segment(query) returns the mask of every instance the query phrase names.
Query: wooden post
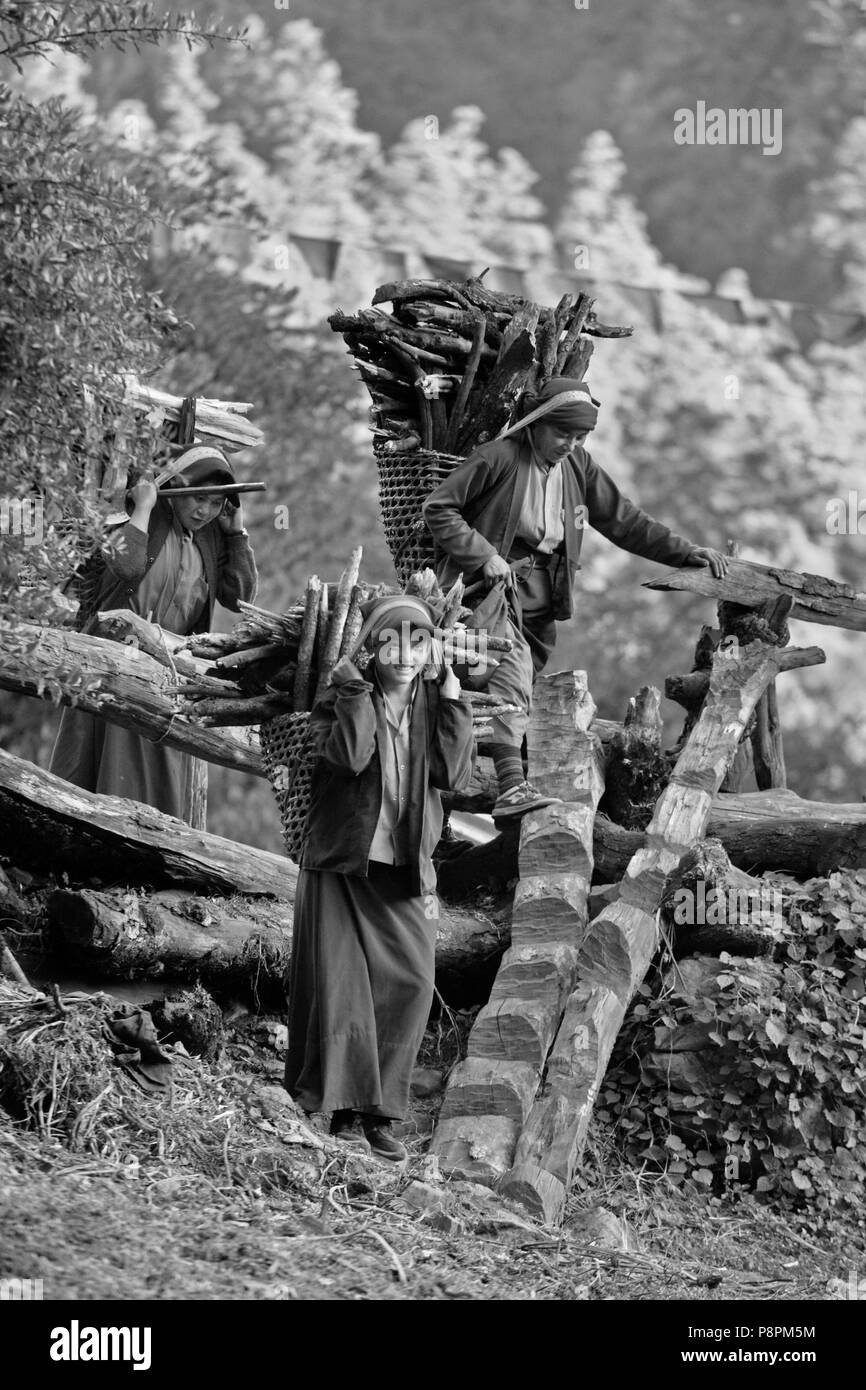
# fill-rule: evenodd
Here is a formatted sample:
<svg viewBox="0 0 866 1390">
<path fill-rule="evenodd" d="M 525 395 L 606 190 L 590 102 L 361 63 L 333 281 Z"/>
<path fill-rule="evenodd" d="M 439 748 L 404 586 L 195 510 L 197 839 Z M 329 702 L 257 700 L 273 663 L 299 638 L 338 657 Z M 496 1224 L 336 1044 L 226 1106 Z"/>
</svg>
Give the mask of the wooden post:
<svg viewBox="0 0 866 1390">
<path fill-rule="evenodd" d="M 512 945 L 503 958 L 489 1000 L 477 1017 L 469 1039 L 467 1058 L 453 1070 L 431 1146 L 445 1169 L 489 1183 L 508 1170 L 521 1126 L 531 1105 L 543 1067 L 574 980 L 580 943 L 587 926 L 587 901 L 592 869 L 592 839 L 595 811 L 603 786 L 604 757 L 600 740 L 589 730 L 596 710 L 583 672 L 561 673 L 537 681 L 528 739 L 532 781 L 546 794 L 562 797 L 560 802 L 523 817 L 518 858 L 520 876 L 512 914 Z"/>
<path fill-rule="evenodd" d="M 786 772 L 778 707 L 775 680 L 771 680 L 756 706 L 755 721 L 751 736 L 756 782 L 759 791 L 786 787 Z M 782 647 L 788 639 L 787 619 L 793 607 L 794 601 L 792 596 L 785 594 L 765 605 L 763 612 L 769 628 L 778 636 Z"/>
<path fill-rule="evenodd" d="M 548 1064 L 544 1088 L 533 1106 L 520 1137 L 512 1170 L 500 1183 L 501 1189 L 552 1224 L 561 1218 L 570 1183 L 585 1141 L 594 1102 L 630 1001 L 646 973 L 658 946 L 657 913 L 668 874 L 677 867 L 688 848 L 704 835 L 716 794 L 755 704 L 776 668 L 776 649 L 758 641 L 742 649 L 736 661 L 715 655 L 708 698 L 647 828 L 646 844 L 632 856 L 615 901 L 590 923 L 579 954 L 579 982 L 570 997 Z"/>
<path fill-rule="evenodd" d="M 607 757 L 605 793 L 599 809 L 616 822 L 630 829 L 643 829 L 650 818 L 656 802 L 668 778 L 669 766 L 661 752 L 662 722 L 660 715 L 660 693 L 655 687 L 642 686 L 637 695 L 630 698 L 621 733 L 614 737 Z"/>
</svg>

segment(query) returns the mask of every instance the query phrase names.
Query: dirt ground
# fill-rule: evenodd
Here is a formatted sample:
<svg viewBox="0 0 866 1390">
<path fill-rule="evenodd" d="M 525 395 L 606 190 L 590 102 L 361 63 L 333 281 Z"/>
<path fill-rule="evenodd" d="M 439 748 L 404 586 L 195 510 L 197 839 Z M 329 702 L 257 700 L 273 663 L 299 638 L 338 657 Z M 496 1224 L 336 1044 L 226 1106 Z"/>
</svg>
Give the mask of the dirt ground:
<svg viewBox="0 0 866 1390">
<path fill-rule="evenodd" d="M 64 1135 L 33 1133 L 0 1109 L 0 1278 L 42 1278 L 45 1299 L 280 1300 L 823 1300 L 844 1298 L 853 1274 L 866 1284 L 863 1223 L 777 1213 L 744 1191 L 709 1196 L 705 1190 L 671 1187 L 664 1178 L 624 1167 L 610 1135 L 594 1132 L 561 1230 L 548 1230 L 482 1187 L 443 1180 L 426 1151 L 441 1096 L 415 1101 L 403 1135 L 411 1153 L 406 1170 L 346 1152 L 329 1140 L 323 1126 L 311 1128 L 280 1089 L 282 1066 L 274 1052 L 239 1030 L 216 1063 L 180 1058 L 172 1101 L 142 1096 L 118 1069 L 111 1126 L 79 1128 L 77 1152 Z M 449 1041 L 441 1024 L 428 1034 L 420 1061 L 429 1067 L 447 1068 Z"/>
</svg>

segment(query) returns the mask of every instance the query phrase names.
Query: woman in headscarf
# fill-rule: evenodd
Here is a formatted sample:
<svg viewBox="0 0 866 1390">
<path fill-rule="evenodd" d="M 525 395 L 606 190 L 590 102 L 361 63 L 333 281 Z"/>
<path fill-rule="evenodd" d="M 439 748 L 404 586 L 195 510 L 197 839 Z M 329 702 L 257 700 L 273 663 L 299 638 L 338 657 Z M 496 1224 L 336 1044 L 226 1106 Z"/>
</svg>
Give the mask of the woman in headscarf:
<svg viewBox="0 0 866 1390">
<path fill-rule="evenodd" d="M 474 756 L 471 707 L 449 665 L 440 684 L 420 674 L 431 661 L 432 612 L 419 598 L 394 595 L 369 602 L 356 651 L 365 644 L 373 655 L 364 676 L 351 659 L 343 658 L 334 671 L 332 684 L 311 712 L 311 734 L 318 753 L 295 900 L 286 1087 L 306 1112 L 331 1112 L 331 1134 L 393 1162 L 406 1158 L 406 1149 L 391 1131 L 391 1121 L 405 1118 L 412 1071 L 432 1003 L 438 904 L 432 856 L 443 825 L 440 790 L 461 788 L 470 781 Z"/>
<path fill-rule="evenodd" d="M 574 613 L 574 590 L 584 529 L 588 524 L 622 548 L 665 565 L 708 565 L 716 577 L 724 574 L 728 559 L 717 550 L 692 544 L 630 502 L 582 446 L 589 432 L 595 427 L 599 405 L 585 382 L 570 378 L 552 378 L 532 401 L 532 409 L 494 441 L 480 446 L 435 489 L 424 504 L 424 516 L 437 545 L 439 581 L 448 586 L 461 572 L 467 585 L 501 586 L 504 630 L 515 645 L 494 670 L 485 688 L 520 711 L 495 718 L 492 749 L 500 791 L 492 814 L 497 821 L 521 815 L 555 799 L 542 796 L 525 778 L 521 750 L 528 723 L 533 682 L 550 657 L 556 640 L 555 622 L 570 619 Z"/>
<path fill-rule="evenodd" d="M 79 624 L 86 633 L 95 627 L 98 611 L 127 608 L 176 635 L 209 630 L 215 602 L 237 612 L 239 600 L 250 602 L 256 596 L 257 572 L 240 505 L 227 505 L 224 493 L 161 498 L 152 473 L 147 473 L 129 490 L 127 521 L 111 530 L 95 566 L 89 566 L 82 575 Z M 71 707 L 63 712 L 49 770 L 88 791 L 134 799 L 204 828 L 206 763 Z M 183 453 L 171 469 L 172 487 L 219 486 L 236 482 L 228 460 L 218 449 L 198 444 Z"/>
</svg>

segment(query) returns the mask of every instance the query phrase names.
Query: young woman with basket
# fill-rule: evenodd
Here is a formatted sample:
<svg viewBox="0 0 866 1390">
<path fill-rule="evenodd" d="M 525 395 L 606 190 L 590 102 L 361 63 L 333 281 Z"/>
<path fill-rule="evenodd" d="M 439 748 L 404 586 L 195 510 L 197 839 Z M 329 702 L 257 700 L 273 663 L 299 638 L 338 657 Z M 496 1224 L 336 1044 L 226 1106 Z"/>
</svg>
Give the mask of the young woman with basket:
<svg viewBox="0 0 866 1390">
<path fill-rule="evenodd" d="M 236 612 L 239 600 L 251 602 L 256 594 L 257 572 L 240 505 L 227 501 L 226 492 L 237 484 L 231 466 L 221 451 L 208 445 L 195 445 L 184 452 L 172 467 L 173 495 L 162 497 L 152 474 L 145 474 L 130 490 L 127 504 L 128 520 L 112 529 L 100 555 L 77 576 L 81 603 L 78 625 L 86 632 L 93 628 L 99 611 L 127 608 L 174 634 L 208 631 L 216 601 Z M 204 829 L 206 766 L 190 756 L 71 707 L 63 711 L 49 770 L 88 791 L 134 799 Z M 214 487 L 213 493 L 201 494 L 202 487 Z M 187 497 L 180 491 L 194 489 Z"/>
<path fill-rule="evenodd" d="M 438 904 L 432 854 L 441 833 L 441 790 L 463 788 L 471 778 L 474 756 L 472 713 L 452 670 L 446 666 L 441 683 L 421 678 L 424 667 L 430 665 L 434 615 L 421 599 L 400 595 L 370 600 L 355 652 L 365 644 L 373 656 L 364 675 L 348 657 L 335 667 L 332 683 L 311 713 L 311 735 L 317 755 L 295 902 L 286 1087 L 306 1112 L 330 1112 L 333 1136 L 393 1162 L 406 1158 L 406 1150 L 391 1132 L 391 1122 L 405 1117 L 412 1071 L 432 1003 Z"/>
</svg>

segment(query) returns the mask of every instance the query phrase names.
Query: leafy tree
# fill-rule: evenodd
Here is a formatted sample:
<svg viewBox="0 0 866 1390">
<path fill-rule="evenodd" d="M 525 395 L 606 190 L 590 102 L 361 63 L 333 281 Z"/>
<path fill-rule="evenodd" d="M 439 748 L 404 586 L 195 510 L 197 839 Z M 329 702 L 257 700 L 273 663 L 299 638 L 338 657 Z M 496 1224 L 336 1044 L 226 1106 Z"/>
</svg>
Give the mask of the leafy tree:
<svg viewBox="0 0 866 1390">
<path fill-rule="evenodd" d="M 663 266 L 661 256 L 649 237 L 646 217 L 623 187 L 626 173 L 625 160 L 608 131 L 597 130 L 587 139 L 578 162 L 568 176 L 566 198 L 557 221 L 556 238 L 566 263 L 573 260 L 575 268 L 597 277 L 648 285 L 673 284 L 684 280 L 680 273 Z"/>
<path fill-rule="evenodd" d="M 411 121 L 396 144 L 388 151 L 383 170 L 371 194 L 373 219 L 380 242 L 422 252 L 433 250 L 444 256 L 474 260 L 488 256 L 498 262 L 521 265 L 549 257 L 551 237 L 541 220 L 544 208 L 531 190 L 538 177 L 517 150 L 505 149 L 494 156 L 480 135 L 485 116 L 476 106 L 455 108 L 448 124 L 442 126 L 434 114 Z"/>
<path fill-rule="evenodd" d="M 58 611 L 57 584 L 98 541 L 107 500 L 99 497 L 97 469 L 103 438 L 114 431 L 113 460 L 119 472 L 148 456 L 150 441 L 124 423 L 120 371 L 152 372 L 175 320 L 157 294 L 145 291 L 140 277 L 157 209 L 148 194 L 106 163 L 99 131 L 57 99 L 36 103 L 4 86 L 0 87 L 0 182 L 4 191 L 0 211 L 0 277 L 5 295 L 0 317 L 0 442 L 5 464 L 4 542 L 0 559 L 0 613 L 41 618 Z M 181 33 L 189 43 L 214 41 L 215 26 L 196 27 L 181 17 L 157 16 L 150 5 L 72 2 L 67 4 L 5 5 L 0 10 L 0 56 L 21 75 L 27 62 L 56 50 L 78 58 L 105 42 L 134 45 Z"/>
</svg>

